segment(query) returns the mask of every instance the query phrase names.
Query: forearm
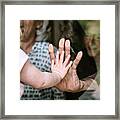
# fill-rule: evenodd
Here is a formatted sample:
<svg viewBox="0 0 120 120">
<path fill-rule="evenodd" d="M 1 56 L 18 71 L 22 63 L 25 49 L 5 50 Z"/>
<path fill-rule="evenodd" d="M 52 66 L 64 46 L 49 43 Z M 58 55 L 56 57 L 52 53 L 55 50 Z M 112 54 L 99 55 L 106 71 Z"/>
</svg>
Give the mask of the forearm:
<svg viewBox="0 0 120 120">
<path fill-rule="evenodd" d="M 60 76 L 58 74 L 54 73 L 42 72 L 42 77 L 43 75 L 42 79 L 41 77 L 42 85 L 40 83 L 40 87 L 39 85 L 35 87 L 39 89 L 40 89 L 52 87 L 59 83 L 61 80 Z"/>
<path fill-rule="evenodd" d="M 30 85 L 35 88 L 40 89 L 51 87 L 55 85 L 60 82 L 61 78 L 60 78 L 59 74 L 54 73 L 42 72 L 33 65 L 28 61 L 24 67 L 23 68 L 20 75 L 20 78 L 23 83 Z"/>
<path fill-rule="evenodd" d="M 79 80 L 79 87 L 78 92 L 87 90 L 90 86 L 91 84 L 94 80 L 93 79 L 89 79 L 85 81 Z"/>
<path fill-rule="evenodd" d="M 34 76 L 34 74 L 31 78 L 30 76 L 29 79 L 24 80 L 26 79 L 21 79 L 24 83 L 29 85 L 33 87 L 33 88 L 40 89 L 48 88 L 54 86 L 60 82 L 60 77 L 53 74 L 54 73 L 42 72 L 40 76 L 38 75 L 39 76 Z"/>
<path fill-rule="evenodd" d="M 79 91 L 90 90 L 95 90 L 98 86 L 98 85 L 95 79 L 96 74 L 94 74 L 92 75 L 87 77 L 82 80 L 79 81 L 79 87 L 80 85 L 79 90 Z"/>
</svg>

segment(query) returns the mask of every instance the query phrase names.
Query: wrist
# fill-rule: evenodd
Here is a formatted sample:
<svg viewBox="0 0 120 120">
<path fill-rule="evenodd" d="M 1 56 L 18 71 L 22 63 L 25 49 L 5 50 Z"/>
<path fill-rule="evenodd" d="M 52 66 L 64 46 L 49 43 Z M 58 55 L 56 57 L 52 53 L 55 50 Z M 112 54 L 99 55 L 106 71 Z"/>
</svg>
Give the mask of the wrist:
<svg viewBox="0 0 120 120">
<path fill-rule="evenodd" d="M 80 80 L 79 82 L 80 86 L 79 90 L 80 88 L 80 92 L 81 91 L 87 90 L 93 81 L 92 79 L 84 81 Z"/>
<path fill-rule="evenodd" d="M 62 78 L 59 72 L 55 71 L 53 71 L 52 74 L 52 78 L 56 83 L 56 84 L 60 82 L 62 79 Z"/>
</svg>

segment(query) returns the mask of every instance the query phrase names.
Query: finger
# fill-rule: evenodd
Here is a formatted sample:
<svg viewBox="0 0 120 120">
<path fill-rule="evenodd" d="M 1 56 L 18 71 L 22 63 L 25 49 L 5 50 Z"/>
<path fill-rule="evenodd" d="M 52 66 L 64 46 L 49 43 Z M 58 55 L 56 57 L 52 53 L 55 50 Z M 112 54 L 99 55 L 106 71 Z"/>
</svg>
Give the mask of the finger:
<svg viewBox="0 0 120 120">
<path fill-rule="evenodd" d="M 70 63 L 67 65 L 66 70 L 67 72 L 68 70 L 71 66 L 73 62 L 71 60 Z"/>
<path fill-rule="evenodd" d="M 54 49 L 52 44 L 49 44 L 49 48 L 50 60 L 52 60 L 50 61 L 55 60 Z"/>
<path fill-rule="evenodd" d="M 78 52 L 78 53 L 75 60 L 74 61 L 72 67 L 72 69 L 76 69 L 78 64 L 79 64 L 80 61 L 82 57 L 82 51 Z"/>
<path fill-rule="evenodd" d="M 63 50 L 60 56 L 60 64 L 62 64 L 64 59 L 64 52 Z"/>
<path fill-rule="evenodd" d="M 56 56 L 56 64 L 58 64 L 59 60 L 59 51 L 57 51 Z"/>
<path fill-rule="evenodd" d="M 51 64 L 51 68 L 53 68 L 54 64 L 54 60 L 52 60 Z"/>
<path fill-rule="evenodd" d="M 65 42 L 65 59 L 69 54 L 70 56 L 70 42 L 71 41 L 67 40 Z"/>
<path fill-rule="evenodd" d="M 70 55 L 68 55 L 63 64 L 64 66 L 68 66 L 66 65 L 68 64 L 70 59 Z"/>
<path fill-rule="evenodd" d="M 62 52 L 63 50 L 64 52 L 64 47 L 65 39 L 63 37 L 61 40 L 60 38 L 59 45 L 59 49 L 60 55 Z"/>
</svg>

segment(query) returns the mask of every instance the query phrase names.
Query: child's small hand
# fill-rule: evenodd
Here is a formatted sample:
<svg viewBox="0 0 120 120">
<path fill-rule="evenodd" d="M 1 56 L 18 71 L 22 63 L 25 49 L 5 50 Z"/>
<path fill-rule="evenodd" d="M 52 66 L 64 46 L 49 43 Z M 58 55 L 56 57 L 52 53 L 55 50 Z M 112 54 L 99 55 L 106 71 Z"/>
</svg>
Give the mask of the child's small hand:
<svg viewBox="0 0 120 120">
<path fill-rule="evenodd" d="M 56 60 L 52 60 L 51 69 L 53 74 L 54 73 L 59 75 L 61 79 L 63 79 L 67 73 L 68 69 L 71 67 L 72 63 L 72 61 L 69 62 L 70 58 L 70 56 L 69 54 L 65 60 L 64 59 L 64 52 L 63 50 L 60 56 L 59 51 L 57 51 L 56 58 Z"/>
</svg>

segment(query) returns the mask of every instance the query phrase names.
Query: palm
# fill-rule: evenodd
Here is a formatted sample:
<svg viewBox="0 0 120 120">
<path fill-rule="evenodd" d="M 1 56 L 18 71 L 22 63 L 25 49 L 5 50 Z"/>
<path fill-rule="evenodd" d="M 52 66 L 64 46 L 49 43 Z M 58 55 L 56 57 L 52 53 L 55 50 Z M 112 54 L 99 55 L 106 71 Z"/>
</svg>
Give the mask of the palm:
<svg viewBox="0 0 120 120">
<path fill-rule="evenodd" d="M 56 85 L 57 88 L 63 91 L 68 91 L 69 92 L 73 91 L 76 92 L 79 88 L 79 78 L 78 78 L 76 70 L 75 70 L 71 67 L 64 79 L 59 83 Z"/>
</svg>

